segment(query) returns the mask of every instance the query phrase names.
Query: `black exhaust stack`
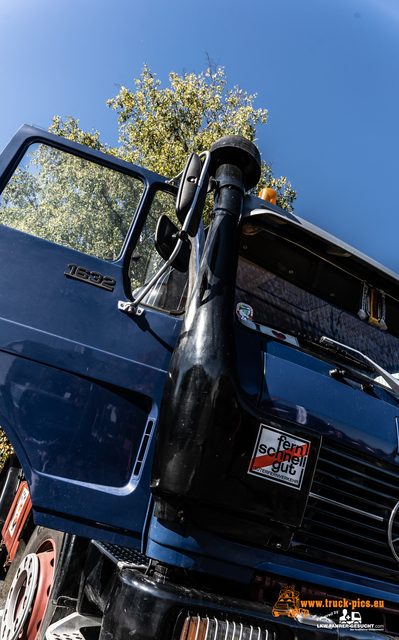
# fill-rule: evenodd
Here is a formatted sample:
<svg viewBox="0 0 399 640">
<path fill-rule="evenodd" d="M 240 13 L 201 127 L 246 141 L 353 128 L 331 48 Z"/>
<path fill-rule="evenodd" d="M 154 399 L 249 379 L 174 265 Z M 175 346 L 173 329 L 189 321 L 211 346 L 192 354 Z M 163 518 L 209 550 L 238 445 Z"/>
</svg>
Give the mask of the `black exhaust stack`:
<svg viewBox="0 0 399 640">
<path fill-rule="evenodd" d="M 210 173 L 217 181 L 214 212 L 196 283 L 177 344 L 170 363 L 160 413 L 152 473 L 151 488 L 156 501 L 155 516 L 161 519 L 188 524 L 259 544 L 267 544 L 276 533 L 276 525 L 267 525 L 282 507 L 277 499 L 270 499 L 270 483 L 247 473 L 261 419 L 241 396 L 237 381 L 234 328 L 235 308 L 235 282 L 238 257 L 239 225 L 245 191 L 256 185 L 260 176 L 260 154 L 253 144 L 241 136 L 227 136 L 215 143 L 211 149 Z M 283 548 L 288 546 L 291 534 L 282 517 L 277 528 L 279 543 Z M 290 505 L 288 511 L 296 510 Z"/>
</svg>

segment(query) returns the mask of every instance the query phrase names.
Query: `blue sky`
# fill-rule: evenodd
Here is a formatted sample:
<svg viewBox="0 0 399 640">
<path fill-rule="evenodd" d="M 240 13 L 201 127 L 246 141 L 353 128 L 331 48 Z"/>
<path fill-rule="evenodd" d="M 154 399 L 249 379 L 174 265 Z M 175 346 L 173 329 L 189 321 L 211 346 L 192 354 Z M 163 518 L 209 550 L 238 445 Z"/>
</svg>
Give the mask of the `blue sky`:
<svg viewBox="0 0 399 640">
<path fill-rule="evenodd" d="M 83 129 L 99 129 L 103 141 L 117 144 L 117 117 L 104 103 L 116 95 L 121 84 L 131 89 L 145 62 L 165 85 L 170 71 L 198 73 L 206 68 L 206 54 L 223 65 L 230 83 L 258 96 L 254 106 L 269 109 L 269 123 L 258 130 L 258 146 L 265 160 L 272 161 L 275 175 L 287 175 L 298 194 L 294 212 L 352 245 L 399 273 L 399 208 L 398 204 L 399 144 L 399 0 L 246 0 L 205 0 L 201 3 L 190 0 L 66 0 L 0 0 L 0 146 L 1 150 L 23 122 L 49 128 L 53 115 L 76 117 Z"/>
</svg>

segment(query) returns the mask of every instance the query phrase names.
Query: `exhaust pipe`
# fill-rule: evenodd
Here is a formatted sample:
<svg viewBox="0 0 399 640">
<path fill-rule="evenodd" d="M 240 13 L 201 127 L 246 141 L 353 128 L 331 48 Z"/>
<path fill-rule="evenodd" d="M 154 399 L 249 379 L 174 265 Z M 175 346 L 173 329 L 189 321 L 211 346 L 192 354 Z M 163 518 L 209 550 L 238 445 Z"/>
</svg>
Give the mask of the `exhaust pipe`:
<svg viewBox="0 0 399 640">
<path fill-rule="evenodd" d="M 169 367 L 160 412 L 151 481 L 151 489 L 156 501 L 155 516 L 160 519 L 189 525 L 261 544 L 267 544 L 271 538 L 278 539 L 280 548 L 288 547 L 292 533 L 285 525 L 268 525 L 273 502 L 264 498 L 270 491 L 270 484 L 246 473 L 261 419 L 241 396 L 236 371 L 235 337 L 234 333 L 235 285 L 239 248 L 239 226 L 245 191 L 255 186 L 260 177 L 260 154 L 253 144 L 241 136 L 227 136 L 216 142 L 211 149 L 210 174 L 215 177 L 217 187 L 212 219 L 195 286 Z"/>
</svg>

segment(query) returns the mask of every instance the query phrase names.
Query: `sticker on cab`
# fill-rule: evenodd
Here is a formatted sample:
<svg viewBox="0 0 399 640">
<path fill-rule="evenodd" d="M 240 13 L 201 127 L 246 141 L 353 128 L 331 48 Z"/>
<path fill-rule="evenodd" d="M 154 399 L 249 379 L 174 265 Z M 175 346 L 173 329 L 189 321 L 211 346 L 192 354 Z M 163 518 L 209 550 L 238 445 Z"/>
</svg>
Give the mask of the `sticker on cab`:
<svg viewBox="0 0 399 640">
<path fill-rule="evenodd" d="M 236 312 L 239 318 L 246 321 L 248 320 L 252 320 L 253 316 L 253 310 L 251 306 L 245 303 L 239 302 L 236 307 Z"/>
<path fill-rule="evenodd" d="M 11 539 L 15 530 L 22 510 L 25 503 L 29 496 L 29 492 L 27 488 L 24 488 L 18 502 L 18 504 L 14 514 L 14 516 L 9 526 L 9 530 L 8 531 Z"/>
<path fill-rule="evenodd" d="M 248 471 L 249 474 L 297 489 L 301 488 L 302 483 L 308 459 L 311 442 L 261 423 L 253 454 Z"/>
</svg>

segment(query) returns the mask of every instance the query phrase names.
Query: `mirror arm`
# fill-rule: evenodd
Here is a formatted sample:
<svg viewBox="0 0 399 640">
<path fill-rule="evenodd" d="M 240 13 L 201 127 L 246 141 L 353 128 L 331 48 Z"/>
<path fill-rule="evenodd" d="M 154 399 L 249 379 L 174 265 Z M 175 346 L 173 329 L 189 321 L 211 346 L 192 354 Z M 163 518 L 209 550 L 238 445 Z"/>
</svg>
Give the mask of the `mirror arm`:
<svg viewBox="0 0 399 640">
<path fill-rule="evenodd" d="M 139 295 L 132 301 L 126 302 L 118 301 L 118 309 L 127 313 L 134 315 L 142 315 L 138 313 L 138 305 L 173 262 L 177 256 L 183 243 L 188 238 L 187 230 L 197 202 L 199 194 L 205 178 L 210 161 L 211 155 L 209 151 L 203 151 L 198 157 L 206 156 L 203 163 L 200 177 L 198 181 L 196 192 L 192 203 L 181 230 L 175 235 L 178 237 L 176 245 L 170 257 L 152 278 L 148 282 L 141 291 Z M 182 175 L 183 171 L 174 179 Z"/>
</svg>

